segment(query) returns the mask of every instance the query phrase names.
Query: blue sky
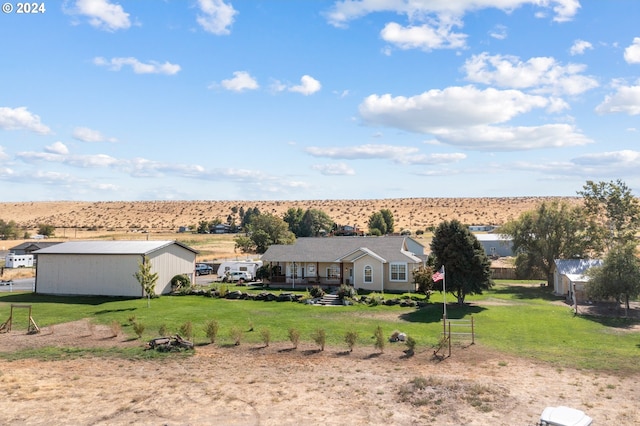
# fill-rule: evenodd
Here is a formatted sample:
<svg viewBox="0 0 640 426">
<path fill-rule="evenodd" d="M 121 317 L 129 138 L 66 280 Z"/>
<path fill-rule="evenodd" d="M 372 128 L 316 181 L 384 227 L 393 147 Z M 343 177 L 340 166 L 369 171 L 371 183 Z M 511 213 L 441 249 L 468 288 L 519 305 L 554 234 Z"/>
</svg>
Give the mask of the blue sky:
<svg viewBox="0 0 640 426">
<path fill-rule="evenodd" d="M 47 1 L 40 13 L 18 14 L 16 2 L 6 2 L 0 17 L 0 36 L 4 43 L 0 59 L 0 182 L 3 201 L 88 200 L 273 200 L 435 197 L 574 196 L 587 180 L 624 180 L 638 195 L 640 185 L 640 0 L 367 0 L 319 1 L 249 0 L 184 0 L 150 1 L 69 0 L 62 2 Z"/>
</svg>

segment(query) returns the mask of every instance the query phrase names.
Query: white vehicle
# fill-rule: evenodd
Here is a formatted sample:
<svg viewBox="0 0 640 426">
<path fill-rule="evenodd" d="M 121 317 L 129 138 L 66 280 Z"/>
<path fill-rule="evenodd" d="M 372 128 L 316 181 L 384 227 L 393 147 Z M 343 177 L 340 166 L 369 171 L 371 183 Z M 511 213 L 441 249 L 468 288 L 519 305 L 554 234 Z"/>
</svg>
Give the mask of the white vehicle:
<svg viewBox="0 0 640 426">
<path fill-rule="evenodd" d="M 34 267 L 34 256 L 30 254 L 19 255 L 12 253 L 6 254 L 5 263 L 5 267 L 7 268 Z"/>
<path fill-rule="evenodd" d="M 583 411 L 563 406 L 556 407 L 546 407 L 541 416 L 539 426 L 588 426 L 592 424 L 592 419 L 587 415 Z"/>
<path fill-rule="evenodd" d="M 206 264 L 198 263 L 197 265 L 196 263 L 195 271 L 196 275 L 205 275 L 212 274 L 213 272 L 213 267 L 210 267 L 212 266 Z"/>
<path fill-rule="evenodd" d="M 224 280 L 225 278 L 230 282 L 237 282 L 239 281 L 250 282 L 253 278 L 251 274 L 247 272 L 243 271 L 233 271 L 226 274 Z"/>
<path fill-rule="evenodd" d="M 249 281 L 255 277 L 258 268 L 262 266 L 263 262 L 259 260 L 255 261 L 245 260 L 247 261 L 226 261 L 221 263 L 217 271 L 217 275 L 219 280 L 223 280 L 227 273 L 238 272 L 246 272 L 249 276 Z"/>
</svg>

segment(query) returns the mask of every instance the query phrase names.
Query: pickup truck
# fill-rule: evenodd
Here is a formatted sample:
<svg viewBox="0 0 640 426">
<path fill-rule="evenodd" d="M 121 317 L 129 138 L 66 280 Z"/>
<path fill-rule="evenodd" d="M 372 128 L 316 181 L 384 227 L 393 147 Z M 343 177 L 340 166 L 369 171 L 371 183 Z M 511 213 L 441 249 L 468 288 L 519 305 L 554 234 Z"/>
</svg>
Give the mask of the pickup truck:
<svg viewBox="0 0 640 426">
<path fill-rule="evenodd" d="M 212 274 L 214 269 L 210 266 L 206 264 L 198 263 L 200 264 L 196 264 L 195 271 L 196 275 L 205 275 Z"/>
</svg>

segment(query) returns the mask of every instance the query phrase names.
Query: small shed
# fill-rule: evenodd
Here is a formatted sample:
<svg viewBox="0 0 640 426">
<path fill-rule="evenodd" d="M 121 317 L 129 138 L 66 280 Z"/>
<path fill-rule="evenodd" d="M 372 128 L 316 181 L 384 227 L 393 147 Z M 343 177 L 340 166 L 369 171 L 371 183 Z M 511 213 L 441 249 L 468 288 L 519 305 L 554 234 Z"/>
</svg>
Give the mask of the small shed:
<svg viewBox="0 0 640 426">
<path fill-rule="evenodd" d="M 185 274 L 193 278 L 197 251 L 179 242 L 161 240 L 163 241 L 76 241 L 63 243 L 36 251 L 37 257 L 35 292 L 41 294 L 72 295 L 100 295 L 107 296 L 140 297 L 144 296 L 143 290 L 134 275 L 139 269 L 139 265 L 146 257 L 151 264 L 151 273 L 159 273 L 155 290 L 156 294 L 165 294 L 171 291 L 171 279 L 176 275 Z"/>
<path fill-rule="evenodd" d="M 585 286 L 588 281 L 586 274 L 587 270 L 593 267 L 602 266 L 602 260 L 598 259 L 556 259 L 554 262 L 554 294 L 559 295 L 564 295 L 568 301 L 577 302 L 582 302 L 585 298 Z"/>
</svg>

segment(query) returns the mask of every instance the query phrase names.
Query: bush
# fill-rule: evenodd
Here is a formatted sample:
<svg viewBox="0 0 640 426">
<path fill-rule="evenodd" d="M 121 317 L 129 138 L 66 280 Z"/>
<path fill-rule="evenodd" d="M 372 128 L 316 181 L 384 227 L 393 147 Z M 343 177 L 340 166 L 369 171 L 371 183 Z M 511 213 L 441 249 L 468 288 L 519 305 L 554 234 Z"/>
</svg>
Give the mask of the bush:
<svg viewBox="0 0 640 426">
<path fill-rule="evenodd" d="M 240 345 L 243 333 L 241 329 L 239 327 L 235 326 L 230 331 L 230 336 L 233 341 L 235 346 L 239 346 Z"/>
<path fill-rule="evenodd" d="M 270 330 L 266 328 L 262 329 L 260 331 L 261 338 L 265 346 L 266 347 L 268 347 L 270 345 L 270 341 L 271 337 Z"/>
<path fill-rule="evenodd" d="M 313 286 L 309 291 L 311 297 L 314 298 L 321 298 L 325 295 L 325 291 L 320 287 L 316 285 L 317 286 Z"/>
<path fill-rule="evenodd" d="M 136 321 L 134 322 L 133 323 L 133 329 L 138 338 L 141 338 L 143 333 L 144 333 L 145 327 L 142 323 Z"/>
<path fill-rule="evenodd" d="M 166 325 L 167 324 L 161 324 L 159 328 L 159 336 L 163 336 L 163 337 L 168 335 L 168 329 Z"/>
<path fill-rule="evenodd" d="M 120 334 L 121 330 L 121 326 L 120 323 L 115 320 L 113 320 L 110 324 L 109 326 L 112 333 L 112 337 L 116 337 Z"/>
<path fill-rule="evenodd" d="M 323 329 L 318 329 L 312 334 L 312 338 L 316 344 L 320 347 L 320 351 L 324 351 L 325 346 L 326 342 L 326 331 Z"/>
<path fill-rule="evenodd" d="M 405 344 L 406 344 L 407 348 L 407 352 L 408 354 L 412 354 L 415 352 L 415 348 L 417 343 L 413 337 L 409 336 L 407 336 Z"/>
<path fill-rule="evenodd" d="M 170 282 L 171 284 L 172 291 L 182 292 L 191 288 L 191 283 L 190 278 L 185 274 L 181 274 L 173 277 Z"/>
<path fill-rule="evenodd" d="M 193 324 L 189 321 L 188 321 L 181 325 L 179 330 L 179 334 L 187 340 L 191 340 L 193 336 Z"/>
<path fill-rule="evenodd" d="M 300 331 L 294 328 L 290 328 L 288 331 L 288 335 L 289 339 L 292 343 L 295 350 L 298 346 L 299 341 L 300 337 Z"/>
<path fill-rule="evenodd" d="M 340 299 L 351 298 L 355 297 L 357 293 L 354 287 L 350 286 L 351 285 L 342 284 L 339 288 L 337 292 L 337 294 Z"/>
<path fill-rule="evenodd" d="M 384 350 L 385 344 L 385 340 L 381 326 L 377 326 L 377 327 L 374 333 L 374 347 L 379 350 L 381 354 Z"/>
<path fill-rule="evenodd" d="M 210 342 L 211 343 L 215 343 L 216 338 L 219 330 L 219 325 L 217 321 L 215 320 L 209 320 L 205 325 L 204 330 L 206 335 Z"/>
<path fill-rule="evenodd" d="M 345 342 L 347 343 L 349 350 L 349 352 L 352 352 L 358 338 L 358 333 L 354 331 L 347 331 L 345 335 Z"/>
<path fill-rule="evenodd" d="M 377 306 L 383 303 L 385 298 L 381 295 L 374 292 L 369 295 L 368 300 L 368 305 L 371 306 Z"/>
</svg>

